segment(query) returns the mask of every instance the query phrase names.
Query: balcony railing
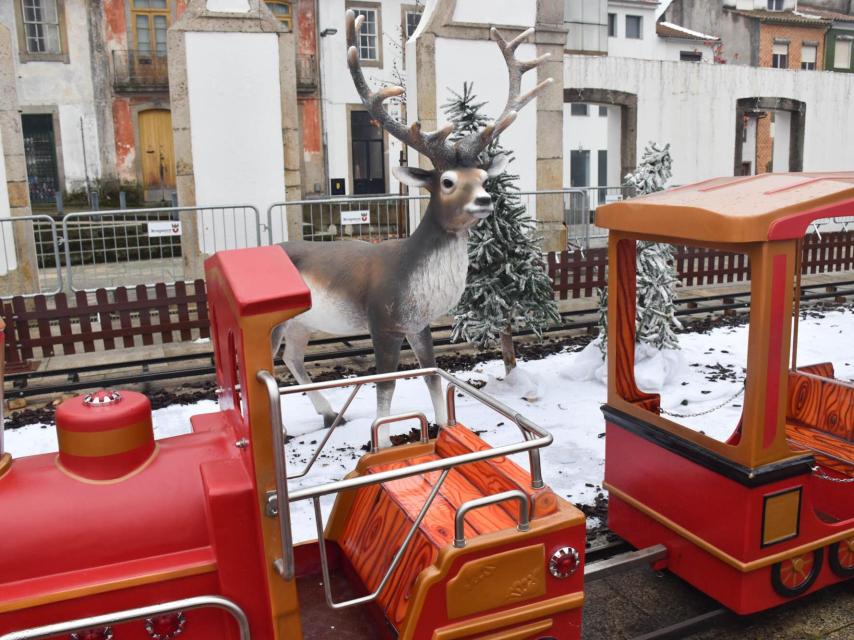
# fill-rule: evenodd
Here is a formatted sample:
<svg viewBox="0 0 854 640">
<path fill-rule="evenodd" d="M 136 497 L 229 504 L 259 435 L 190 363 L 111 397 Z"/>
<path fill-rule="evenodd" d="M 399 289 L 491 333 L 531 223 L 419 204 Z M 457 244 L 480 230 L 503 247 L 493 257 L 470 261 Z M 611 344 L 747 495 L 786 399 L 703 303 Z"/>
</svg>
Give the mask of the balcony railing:
<svg viewBox="0 0 854 640">
<path fill-rule="evenodd" d="M 154 90 L 168 91 L 168 66 L 166 53 L 137 50 L 112 50 L 112 57 L 114 85 L 117 90 L 130 91 L 150 91 Z"/>
</svg>

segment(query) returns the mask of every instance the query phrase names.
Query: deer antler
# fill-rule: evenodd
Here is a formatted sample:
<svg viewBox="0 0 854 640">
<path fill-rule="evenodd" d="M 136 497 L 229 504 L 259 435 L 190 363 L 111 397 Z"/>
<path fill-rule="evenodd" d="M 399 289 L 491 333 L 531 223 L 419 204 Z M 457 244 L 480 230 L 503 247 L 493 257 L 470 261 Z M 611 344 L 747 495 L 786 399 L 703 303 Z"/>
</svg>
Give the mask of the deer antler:
<svg viewBox="0 0 854 640">
<path fill-rule="evenodd" d="M 389 115 L 382 104 L 388 98 L 402 95 L 405 90 L 399 86 L 389 86 L 374 92 L 370 90 L 361 69 L 356 36 L 364 20 L 364 16 L 357 16 L 349 9 L 346 13 L 346 29 L 348 50 L 347 55 L 350 72 L 355 86 L 363 103 L 371 115 L 376 120 L 394 137 L 429 158 L 438 169 L 455 165 L 454 150 L 446 144 L 446 140 L 455 128 L 450 124 L 434 133 L 422 133 L 420 123 L 416 122 L 407 127 Z"/>
<path fill-rule="evenodd" d="M 383 106 L 385 99 L 402 95 L 405 90 L 399 86 L 389 86 L 375 92 L 370 90 L 361 68 L 356 36 L 364 20 L 364 16 L 357 16 L 349 9 L 346 13 L 347 56 L 350 72 L 359 96 L 373 118 L 379 122 L 391 135 L 430 159 L 435 167 L 440 170 L 460 166 L 473 166 L 477 164 L 479 154 L 515 120 L 518 111 L 534 98 L 552 79 L 546 79 L 529 92 L 520 96 L 522 75 L 548 58 L 549 53 L 529 61 L 521 61 L 515 58 L 515 49 L 535 30 L 531 27 L 508 43 L 495 28 L 490 29 L 506 61 L 509 75 L 509 88 L 507 104 L 498 119 L 478 132 L 469 134 L 452 145 L 447 144 L 447 138 L 454 132 L 454 124 L 449 124 L 434 132 L 424 134 L 418 121 L 407 127 L 389 115 Z"/>
<path fill-rule="evenodd" d="M 495 39 L 504 57 L 508 69 L 509 85 L 507 102 L 502 112 L 496 120 L 477 133 L 470 134 L 456 143 L 458 159 L 462 165 L 475 164 L 479 155 L 495 139 L 515 120 L 519 110 L 529 103 L 540 91 L 553 82 L 553 78 L 547 78 L 525 94 L 521 95 L 521 83 L 523 74 L 535 68 L 551 56 L 547 53 L 532 60 L 522 61 L 515 58 L 515 52 L 518 47 L 535 29 L 529 28 L 508 43 L 496 27 L 491 27 L 491 34 Z"/>
</svg>

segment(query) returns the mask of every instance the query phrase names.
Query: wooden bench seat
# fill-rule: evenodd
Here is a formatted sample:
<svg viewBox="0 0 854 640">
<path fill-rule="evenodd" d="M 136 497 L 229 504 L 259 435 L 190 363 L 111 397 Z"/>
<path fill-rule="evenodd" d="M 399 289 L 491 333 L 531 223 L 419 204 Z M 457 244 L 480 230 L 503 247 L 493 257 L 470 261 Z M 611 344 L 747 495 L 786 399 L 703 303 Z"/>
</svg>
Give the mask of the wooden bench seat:
<svg viewBox="0 0 854 640">
<path fill-rule="evenodd" d="M 514 489 L 520 489 L 530 497 L 533 508 L 532 517 L 540 517 L 557 511 L 557 498 L 549 488 L 533 490 L 529 473 L 507 458 L 497 458 L 456 467 L 450 471 L 396 570 L 377 601 L 388 619 L 397 629 L 404 620 L 415 581 L 422 570 L 434 563 L 441 549 L 453 543 L 455 512 L 465 501 Z M 342 550 L 368 591 L 376 589 L 442 472 L 432 472 L 360 489 L 354 499 L 346 525 L 338 542 Z M 442 429 L 432 452 L 397 461 L 367 467 L 367 473 L 376 473 L 489 448 L 485 442 L 462 425 Z M 518 504 L 514 501 L 507 501 L 471 511 L 466 518 L 464 531 L 467 539 L 483 534 L 515 528 L 518 521 Z"/>
<path fill-rule="evenodd" d="M 834 379 L 832 363 L 822 363 L 789 371 L 787 415 L 787 439 L 793 448 L 813 453 L 818 463 L 845 476 L 854 476 L 854 384 Z"/>
</svg>

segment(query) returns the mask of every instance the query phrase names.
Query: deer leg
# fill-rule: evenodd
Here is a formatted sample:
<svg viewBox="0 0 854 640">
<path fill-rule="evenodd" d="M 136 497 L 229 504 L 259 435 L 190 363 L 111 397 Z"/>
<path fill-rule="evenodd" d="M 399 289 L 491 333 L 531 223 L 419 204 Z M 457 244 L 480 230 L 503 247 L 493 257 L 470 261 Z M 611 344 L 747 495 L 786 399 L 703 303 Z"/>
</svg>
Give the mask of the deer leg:
<svg viewBox="0 0 854 640">
<path fill-rule="evenodd" d="M 372 339 L 375 352 L 377 374 L 389 373 L 396 371 L 398 366 L 403 339 L 402 335 L 376 331 L 372 331 Z M 377 383 L 377 417 L 389 416 L 395 387 L 395 380 Z M 390 425 L 382 425 L 379 430 L 379 444 L 381 448 L 390 446 L 391 442 L 389 437 Z"/>
<path fill-rule="evenodd" d="M 407 334 L 406 338 L 414 353 L 421 368 L 431 368 L 436 367 L 432 335 L 429 326 L 415 334 Z M 446 404 L 443 397 L 441 380 L 438 375 L 431 375 L 424 378 L 429 391 L 434 410 L 435 422 L 440 426 L 446 426 L 448 421 Z"/>
<path fill-rule="evenodd" d="M 305 352 L 310 338 L 310 330 L 297 323 L 289 322 L 284 325 L 282 334 L 285 340 L 284 361 L 287 367 L 299 384 L 310 384 L 312 381 L 305 368 L 304 359 Z M 318 391 L 308 392 L 309 398 L 318 414 L 323 415 L 325 428 L 331 426 L 337 415 L 325 397 Z M 276 337 L 279 326 L 273 333 L 274 353 L 277 348 Z"/>
</svg>

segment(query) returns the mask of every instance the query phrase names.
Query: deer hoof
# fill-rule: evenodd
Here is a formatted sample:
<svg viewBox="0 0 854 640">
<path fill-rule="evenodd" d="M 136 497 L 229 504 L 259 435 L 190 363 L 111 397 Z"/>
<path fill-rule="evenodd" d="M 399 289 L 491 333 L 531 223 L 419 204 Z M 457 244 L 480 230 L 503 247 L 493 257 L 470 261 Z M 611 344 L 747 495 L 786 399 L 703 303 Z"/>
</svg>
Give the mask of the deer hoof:
<svg viewBox="0 0 854 640">
<path fill-rule="evenodd" d="M 324 428 L 330 428 L 338 417 L 339 414 L 330 414 L 328 415 L 324 415 Z M 348 421 L 342 417 L 338 424 L 341 425 L 345 424 Z"/>
</svg>

